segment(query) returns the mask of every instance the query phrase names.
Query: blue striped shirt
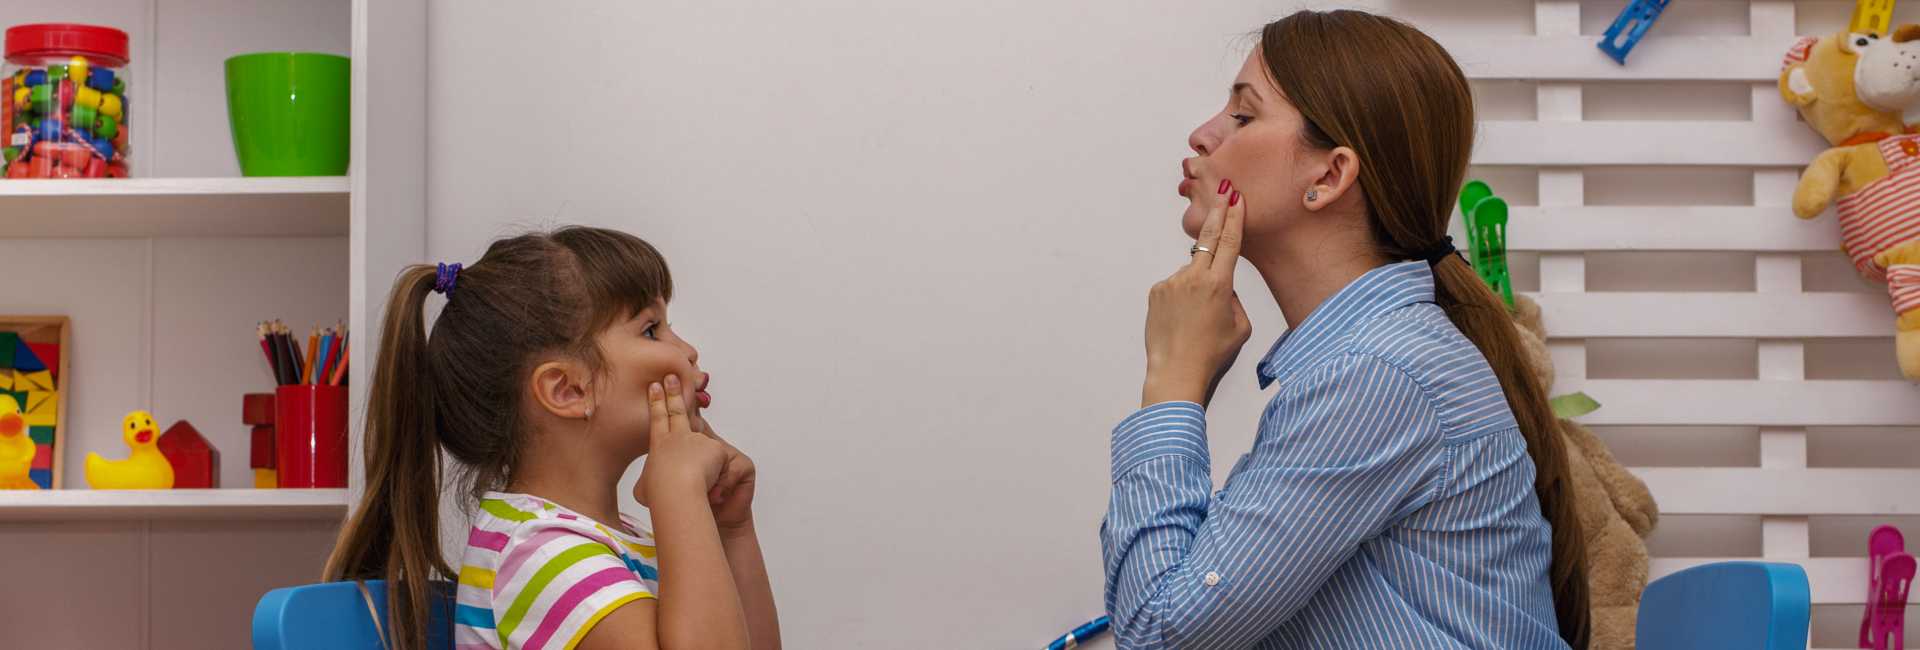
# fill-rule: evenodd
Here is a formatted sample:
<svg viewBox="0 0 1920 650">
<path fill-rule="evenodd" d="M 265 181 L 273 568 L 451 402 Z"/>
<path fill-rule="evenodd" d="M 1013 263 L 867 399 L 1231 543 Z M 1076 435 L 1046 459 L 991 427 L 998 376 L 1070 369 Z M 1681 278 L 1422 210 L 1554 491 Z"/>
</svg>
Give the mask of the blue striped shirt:
<svg viewBox="0 0 1920 650">
<path fill-rule="evenodd" d="M 1239 460 L 1219 493 L 1213 493 L 1204 409 L 1193 402 L 1169 402 L 1146 407 L 1123 420 L 1112 433 L 1112 501 L 1101 531 L 1106 579 L 1106 602 L 1121 649 L 1360 648 L 1566 649 L 1559 635 L 1549 582 L 1551 531 L 1535 499 L 1534 468 L 1518 425 L 1486 360 L 1434 303 L 1433 273 L 1424 261 L 1374 268 L 1328 299 L 1297 328 L 1282 336 L 1257 369 L 1261 386 L 1280 385 L 1262 415 L 1253 449 Z"/>
</svg>

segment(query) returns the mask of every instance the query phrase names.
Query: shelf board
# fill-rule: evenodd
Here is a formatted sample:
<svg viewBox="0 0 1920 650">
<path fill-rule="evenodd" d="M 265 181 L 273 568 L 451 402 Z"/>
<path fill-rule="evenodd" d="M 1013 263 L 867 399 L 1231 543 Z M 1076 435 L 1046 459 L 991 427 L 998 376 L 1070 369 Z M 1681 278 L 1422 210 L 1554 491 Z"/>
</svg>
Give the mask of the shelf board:
<svg viewBox="0 0 1920 650">
<path fill-rule="evenodd" d="M 324 177 L 69 179 L 65 180 L 25 179 L 0 180 L 0 238 L 80 238 L 346 236 L 349 224 L 349 177 Z"/>
<path fill-rule="evenodd" d="M 0 491 L 0 521 L 110 519 L 216 519 L 315 520 L 344 518 L 347 508 L 347 494 L 345 489 L 221 489 L 121 490 L 64 489 L 40 491 Z"/>
</svg>

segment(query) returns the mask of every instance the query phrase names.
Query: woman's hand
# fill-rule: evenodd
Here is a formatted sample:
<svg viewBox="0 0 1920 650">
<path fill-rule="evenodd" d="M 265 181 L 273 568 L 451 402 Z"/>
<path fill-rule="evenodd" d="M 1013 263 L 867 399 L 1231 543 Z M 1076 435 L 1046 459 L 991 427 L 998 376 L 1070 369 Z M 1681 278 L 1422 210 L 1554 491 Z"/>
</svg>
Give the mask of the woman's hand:
<svg viewBox="0 0 1920 650">
<path fill-rule="evenodd" d="M 713 512 L 716 525 L 723 535 L 752 527 L 751 504 L 757 472 L 751 459 L 715 435 L 704 419 L 689 413 L 682 389 L 684 383 L 676 376 L 668 375 L 663 386 L 657 383 L 649 386 L 650 423 L 651 429 L 650 450 L 634 490 L 635 500 L 651 508 L 650 497 L 674 492 L 704 494 Z"/>
<path fill-rule="evenodd" d="M 1239 193 L 1223 182 L 1230 193 L 1211 208 L 1199 235 L 1198 245 L 1209 250 L 1195 252 L 1188 264 L 1151 289 L 1146 324 L 1147 376 L 1143 390 L 1143 406 L 1170 401 L 1189 401 L 1207 405 L 1220 379 L 1232 365 L 1251 334 L 1251 323 L 1234 290 L 1234 272 L 1241 248 L 1246 206 Z"/>
</svg>

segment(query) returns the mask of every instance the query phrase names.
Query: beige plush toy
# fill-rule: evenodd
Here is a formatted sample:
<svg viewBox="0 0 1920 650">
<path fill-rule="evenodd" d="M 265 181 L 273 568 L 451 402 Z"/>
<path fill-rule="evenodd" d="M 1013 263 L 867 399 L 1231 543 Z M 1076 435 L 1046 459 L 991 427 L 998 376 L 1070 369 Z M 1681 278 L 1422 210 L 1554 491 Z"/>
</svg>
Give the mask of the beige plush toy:
<svg viewBox="0 0 1920 650">
<path fill-rule="evenodd" d="M 1570 473 L 1577 496 L 1577 515 L 1586 534 L 1592 627 L 1591 650 L 1632 650 L 1635 645 L 1635 627 L 1640 596 L 1649 579 L 1649 556 L 1644 541 L 1657 523 L 1658 509 L 1646 485 L 1616 461 L 1606 447 L 1589 429 L 1569 419 L 1560 419 L 1560 431 L 1567 446 Z M 1523 296 L 1515 296 L 1514 315 L 1525 355 L 1542 387 L 1550 389 L 1555 371 L 1545 341 L 1545 332 L 1538 305 Z"/>
<path fill-rule="evenodd" d="M 1823 38 L 1803 38 L 1787 53 L 1778 87 L 1784 99 L 1798 110 L 1804 121 L 1833 145 L 1806 169 L 1792 199 L 1798 217 L 1810 220 L 1835 205 L 1844 250 L 1863 278 L 1887 284 L 1897 318 L 1896 357 L 1904 376 L 1920 380 L 1920 138 L 1907 126 L 1920 121 L 1920 25 L 1900 25 L 1889 38 L 1870 33 L 1839 33 Z"/>
</svg>

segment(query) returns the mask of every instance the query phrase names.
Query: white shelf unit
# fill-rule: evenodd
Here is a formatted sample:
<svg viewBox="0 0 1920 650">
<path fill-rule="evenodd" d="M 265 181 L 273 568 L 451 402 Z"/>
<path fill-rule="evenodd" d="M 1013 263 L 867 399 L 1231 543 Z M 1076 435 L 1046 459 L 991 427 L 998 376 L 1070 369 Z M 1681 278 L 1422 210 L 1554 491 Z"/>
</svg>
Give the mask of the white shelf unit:
<svg viewBox="0 0 1920 650">
<path fill-rule="evenodd" d="M 237 178 L 146 178 L 95 180 L 0 180 L 0 238 L 96 238 L 336 236 L 348 235 L 349 177 Z"/>
<path fill-rule="evenodd" d="M 156 519 L 337 520 L 344 516 L 348 505 L 345 489 L 324 489 L 88 490 L 71 489 L 44 491 L 0 491 L 0 521 L 51 521 L 117 519 Z"/>
<path fill-rule="evenodd" d="M 0 180 L 0 255 L 32 278 L 33 291 L 0 291 L 0 313 L 73 313 L 76 317 L 74 395 L 83 398 L 62 416 L 95 425 L 67 433 L 65 490 L 0 493 L 0 546 L 21 562 L 0 558 L 0 571 L 16 584 L 38 584 L 33 599 L 0 598 L 25 625 L 9 627 L 7 644 L 25 647 L 244 647 L 254 602 L 269 589 L 314 581 L 341 525 L 362 490 L 359 442 L 370 360 L 350 368 L 348 487 L 341 489 L 251 490 L 245 429 L 240 423 L 240 393 L 272 390 L 256 350 L 240 359 L 257 319 L 283 317 L 296 329 L 346 318 L 357 360 L 375 359 L 378 312 L 395 272 L 424 258 L 425 78 L 426 1 L 79 0 L 64 6 L 0 0 L 6 24 L 68 21 L 112 24 L 131 33 L 134 49 L 136 178 L 107 180 Z M 352 56 L 351 161 L 347 177 L 232 178 L 219 61 L 240 51 L 337 51 Z M 145 491 L 86 490 L 81 465 L 86 452 L 122 457 L 113 424 L 146 401 L 164 425 L 186 417 L 221 450 L 224 489 Z M 324 277 L 300 283 L 300 272 Z"/>
</svg>

